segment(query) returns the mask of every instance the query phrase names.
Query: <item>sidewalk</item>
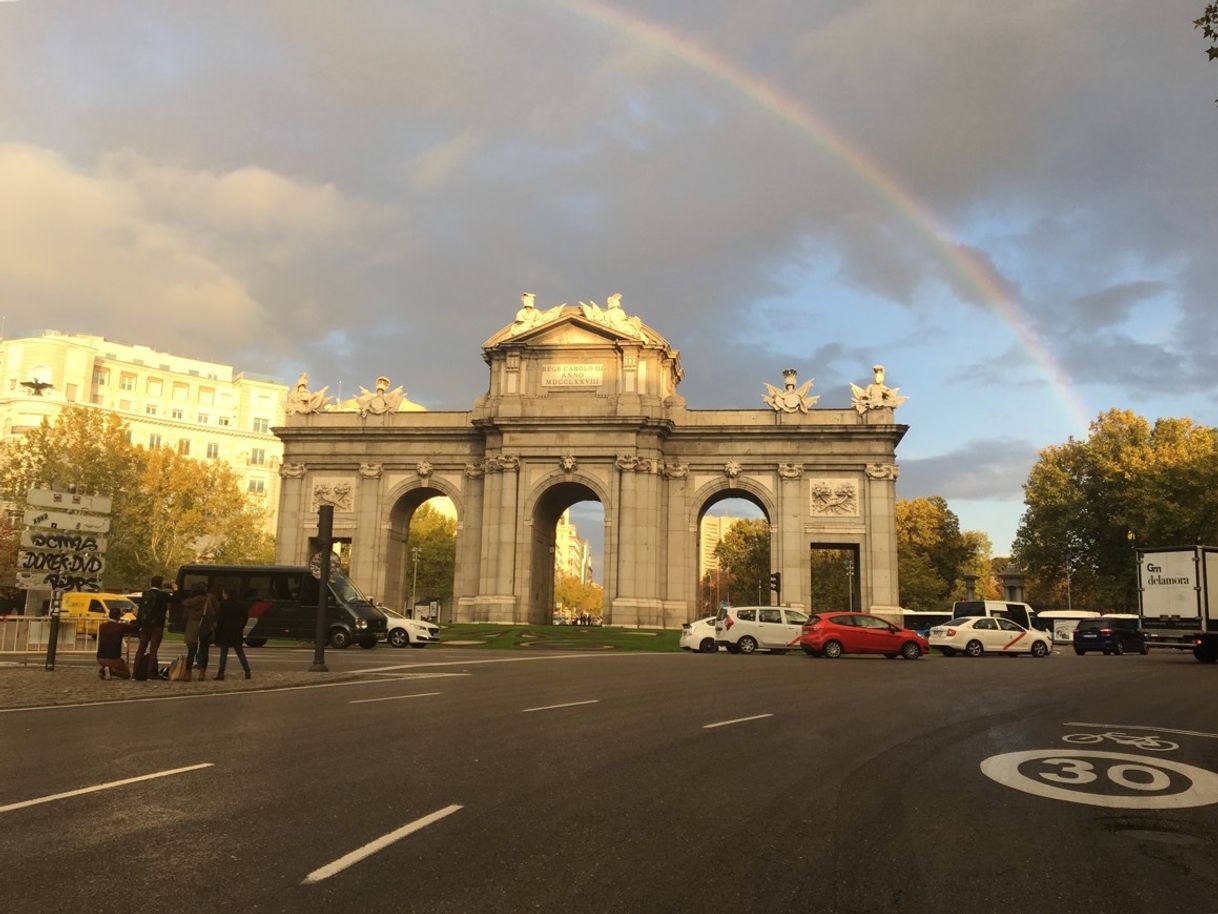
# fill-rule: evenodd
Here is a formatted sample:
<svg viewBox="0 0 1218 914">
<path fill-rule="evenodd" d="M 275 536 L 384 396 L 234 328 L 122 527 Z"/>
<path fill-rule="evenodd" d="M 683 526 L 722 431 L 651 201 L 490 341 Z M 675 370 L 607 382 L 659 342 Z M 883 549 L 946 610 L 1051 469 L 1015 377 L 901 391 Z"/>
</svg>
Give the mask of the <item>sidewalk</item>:
<svg viewBox="0 0 1218 914">
<path fill-rule="evenodd" d="M 94 666 L 61 666 L 53 671 L 46 671 L 41 664 L 24 667 L 0 664 L 0 709 L 192 695 L 198 696 L 243 691 L 258 691 L 276 688 L 356 680 L 367 678 L 357 672 L 329 673 L 311 673 L 306 670 L 287 672 L 264 672 L 254 669 L 251 680 L 245 680 L 239 664 L 230 665 L 224 681 L 214 681 L 215 669 L 210 670 L 207 681 L 175 682 L 152 680 L 141 682 L 126 680 L 99 680 Z"/>
</svg>

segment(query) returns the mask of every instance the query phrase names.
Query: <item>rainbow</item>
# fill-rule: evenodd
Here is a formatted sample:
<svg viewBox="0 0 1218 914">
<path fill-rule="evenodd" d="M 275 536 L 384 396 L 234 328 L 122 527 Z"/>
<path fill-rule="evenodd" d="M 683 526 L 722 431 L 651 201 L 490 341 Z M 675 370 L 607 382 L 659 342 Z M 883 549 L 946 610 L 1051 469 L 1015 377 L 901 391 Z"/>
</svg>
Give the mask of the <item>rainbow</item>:
<svg viewBox="0 0 1218 914">
<path fill-rule="evenodd" d="M 850 140 L 776 86 L 670 28 L 633 16 L 597 0 L 552 0 L 557 6 L 664 52 L 704 72 L 805 134 L 886 200 L 916 231 L 928 238 L 954 272 L 1007 324 L 1016 340 L 1039 367 L 1058 399 L 1082 432 L 1089 427 L 1089 411 L 1070 378 L 1017 303 L 1005 291 L 1003 283 L 991 267 L 971 252 L 935 217 L 931 210 Z"/>
</svg>

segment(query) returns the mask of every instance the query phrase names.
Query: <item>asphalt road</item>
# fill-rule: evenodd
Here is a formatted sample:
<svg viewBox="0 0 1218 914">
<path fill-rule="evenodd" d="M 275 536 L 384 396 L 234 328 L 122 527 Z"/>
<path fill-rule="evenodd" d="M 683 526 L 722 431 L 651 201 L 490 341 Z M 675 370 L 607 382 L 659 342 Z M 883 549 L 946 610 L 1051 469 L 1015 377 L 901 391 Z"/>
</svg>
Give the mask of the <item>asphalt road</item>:
<svg viewBox="0 0 1218 914">
<path fill-rule="evenodd" d="M 515 911 L 1190 912 L 1218 911 L 1218 670 L 1183 655 L 886 659 L 666 654 L 537 655 L 449 649 L 379 650 L 336 656 L 333 663 L 385 670 L 355 684 L 189 700 L 0 713 L 0 903 L 8 910 L 174 911 Z M 29 805 L 19 804 L 118 780 L 207 764 L 199 768 Z"/>
</svg>

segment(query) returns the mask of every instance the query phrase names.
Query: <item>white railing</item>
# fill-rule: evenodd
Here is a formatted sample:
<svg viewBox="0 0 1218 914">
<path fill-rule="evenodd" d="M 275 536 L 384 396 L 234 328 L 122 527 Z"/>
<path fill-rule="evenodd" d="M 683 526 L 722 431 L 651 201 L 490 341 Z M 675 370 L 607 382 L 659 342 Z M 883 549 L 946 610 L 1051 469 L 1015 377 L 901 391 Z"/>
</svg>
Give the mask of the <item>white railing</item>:
<svg viewBox="0 0 1218 914">
<path fill-rule="evenodd" d="M 0 654 L 13 654 L 26 655 L 45 654 L 48 648 L 52 623 L 51 616 L 0 615 Z M 96 640 L 98 628 L 104 619 L 61 616 L 56 648 L 56 654 L 91 654 L 96 652 L 97 646 Z"/>
</svg>

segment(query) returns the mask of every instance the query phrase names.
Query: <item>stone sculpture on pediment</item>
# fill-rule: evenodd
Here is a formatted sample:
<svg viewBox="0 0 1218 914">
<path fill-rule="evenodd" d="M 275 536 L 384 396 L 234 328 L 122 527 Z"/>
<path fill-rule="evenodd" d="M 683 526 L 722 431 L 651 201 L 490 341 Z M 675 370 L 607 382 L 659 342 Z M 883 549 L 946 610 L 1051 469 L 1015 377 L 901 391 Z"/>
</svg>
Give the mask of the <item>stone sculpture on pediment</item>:
<svg viewBox="0 0 1218 914">
<path fill-rule="evenodd" d="M 425 479 L 432 475 L 433 467 L 429 460 L 422 460 L 416 464 L 416 472 L 419 477 Z"/>
<path fill-rule="evenodd" d="M 310 392 L 308 388 L 309 382 L 309 377 L 307 373 L 302 372 L 289 394 L 285 404 L 285 415 L 310 414 L 322 411 L 327 408 L 332 397 L 327 396 L 328 385 L 315 392 Z"/>
<path fill-rule="evenodd" d="M 814 480 L 810 486 L 810 514 L 821 516 L 834 516 L 857 515 L 859 511 L 857 487 L 853 480 Z"/>
<path fill-rule="evenodd" d="M 907 400 L 908 396 L 898 396 L 899 388 L 889 388 L 884 383 L 885 370 L 883 365 L 873 365 L 874 381 L 865 388 L 851 383 L 852 399 L 852 405 L 861 416 L 870 410 L 885 408 L 895 409 Z"/>
<path fill-rule="evenodd" d="M 508 330 L 508 336 L 515 336 L 555 320 L 560 314 L 565 305 L 561 304 L 545 311 L 538 311 L 535 306 L 535 294 L 526 292 L 521 294 L 521 307 L 517 312 L 513 323 Z"/>
<path fill-rule="evenodd" d="M 787 369 L 783 371 L 784 379 L 784 388 L 780 389 L 766 382 L 763 382 L 769 393 L 761 399 L 776 412 L 795 413 L 805 413 L 819 400 L 819 396 L 807 396 L 815 380 L 813 379 L 796 388 L 797 376 L 797 369 Z"/>
<path fill-rule="evenodd" d="M 312 510 L 316 511 L 321 505 L 332 505 L 336 511 L 353 511 L 353 485 L 350 481 L 342 480 L 318 480 L 314 482 L 312 493 Z"/>
<path fill-rule="evenodd" d="M 576 457 L 572 454 L 566 454 L 559 458 L 559 465 L 563 472 L 568 473 L 573 473 L 576 469 L 578 465 Z"/>
<path fill-rule="evenodd" d="M 605 326 L 621 335 L 637 339 L 644 343 L 650 342 L 650 337 L 643 328 L 641 318 L 627 314 L 621 307 L 621 293 L 615 293 L 606 298 L 606 308 L 602 309 L 595 301 L 579 303 L 581 311 L 586 319 Z"/>
<path fill-rule="evenodd" d="M 798 479 L 803 475 L 804 465 L 800 463 L 780 463 L 778 466 L 778 473 L 781 478 L 788 479 Z"/>
<path fill-rule="evenodd" d="M 360 463 L 358 470 L 360 477 L 368 479 L 376 479 L 381 477 L 382 473 L 382 464 L 373 462 Z"/>
<path fill-rule="evenodd" d="M 742 465 L 737 461 L 733 460 L 727 462 L 723 467 L 724 474 L 730 479 L 735 479 L 739 477 L 743 469 Z"/>
<path fill-rule="evenodd" d="M 293 479 L 297 478 L 301 478 L 305 475 L 306 467 L 303 463 L 292 463 L 288 462 L 281 465 L 279 469 L 279 475 L 283 478 Z"/>
<path fill-rule="evenodd" d="M 872 479 L 881 480 L 896 480 L 899 476 L 899 467 L 895 464 L 887 464 L 873 463 L 866 466 L 865 471 L 867 476 Z"/>
<path fill-rule="evenodd" d="M 382 376 L 376 379 L 375 390 L 371 391 L 361 386 L 361 392 L 355 399 L 360 416 L 366 418 L 369 414 L 380 415 L 396 411 L 405 395 L 402 386 L 389 390 L 390 381 L 388 377 Z"/>
</svg>

